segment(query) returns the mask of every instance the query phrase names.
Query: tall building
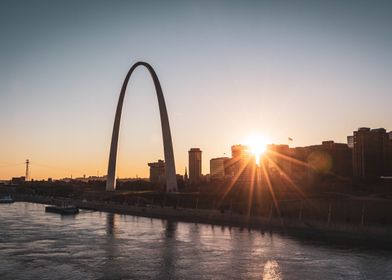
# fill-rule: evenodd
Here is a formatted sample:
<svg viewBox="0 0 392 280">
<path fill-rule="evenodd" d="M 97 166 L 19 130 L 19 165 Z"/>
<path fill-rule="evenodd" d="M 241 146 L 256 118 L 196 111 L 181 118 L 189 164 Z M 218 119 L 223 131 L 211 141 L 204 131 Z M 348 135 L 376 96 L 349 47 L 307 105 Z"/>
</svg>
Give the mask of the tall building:
<svg viewBox="0 0 392 280">
<path fill-rule="evenodd" d="M 353 149 L 354 147 L 354 136 L 347 136 L 347 144 L 349 148 Z"/>
<path fill-rule="evenodd" d="M 366 179 L 375 179 L 381 176 L 386 176 L 391 175 L 391 158 L 391 145 L 390 134 L 388 134 L 384 128 L 373 129 L 362 127 L 353 133 L 354 140 L 353 157 L 353 172 L 355 177 Z"/>
<path fill-rule="evenodd" d="M 213 179 L 223 179 L 226 177 L 225 176 L 229 175 L 228 166 L 229 158 L 227 157 L 222 157 L 218 158 L 214 158 L 210 160 L 210 178 Z"/>
<path fill-rule="evenodd" d="M 189 173 L 189 180 L 191 184 L 198 183 L 200 182 L 202 174 L 201 172 L 202 170 L 202 151 L 198 148 L 192 148 L 188 151 L 189 159 L 188 165 Z"/>
<path fill-rule="evenodd" d="M 250 152 L 248 147 L 244 145 L 233 145 L 231 148 L 232 153 L 232 157 L 228 164 L 231 170 L 232 174 L 238 183 L 248 184 L 252 182 L 252 181 L 256 179 L 256 160 L 254 155 Z"/>
<path fill-rule="evenodd" d="M 392 131 L 387 133 L 388 135 L 388 141 L 389 139 L 387 146 L 386 165 L 386 170 L 385 175 L 388 176 L 392 176 Z"/>
<path fill-rule="evenodd" d="M 159 160 L 156 162 L 148 163 L 148 165 L 150 168 L 150 172 L 149 179 L 151 183 L 164 183 L 165 181 L 165 163 L 163 160 Z"/>
</svg>

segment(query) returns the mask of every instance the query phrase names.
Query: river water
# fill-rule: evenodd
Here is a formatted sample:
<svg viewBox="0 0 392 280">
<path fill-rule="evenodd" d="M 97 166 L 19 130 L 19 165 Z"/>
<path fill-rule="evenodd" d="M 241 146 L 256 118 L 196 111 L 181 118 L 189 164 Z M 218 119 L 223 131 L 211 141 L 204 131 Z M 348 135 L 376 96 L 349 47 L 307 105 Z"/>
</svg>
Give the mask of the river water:
<svg viewBox="0 0 392 280">
<path fill-rule="evenodd" d="M 18 202 L 13 204 L 0 204 L 0 279 L 319 279 L 392 279 L 392 251 L 355 246 L 348 244 L 337 244 L 331 240 L 321 240 L 293 237 L 276 233 L 243 230 L 236 228 L 176 222 L 98 212 L 84 211 L 73 217 L 65 217 L 44 211 L 44 205 Z"/>
</svg>

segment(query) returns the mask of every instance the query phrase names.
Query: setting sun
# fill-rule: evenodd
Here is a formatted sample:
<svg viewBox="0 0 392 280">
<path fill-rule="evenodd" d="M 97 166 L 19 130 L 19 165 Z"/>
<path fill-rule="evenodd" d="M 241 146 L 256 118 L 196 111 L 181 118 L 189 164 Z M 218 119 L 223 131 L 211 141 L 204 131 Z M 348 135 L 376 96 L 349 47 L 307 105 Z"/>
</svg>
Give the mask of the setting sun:
<svg viewBox="0 0 392 280">
<path fill-rule="evenodd" d="M 250 152 L 255 155 L 256 159 L 257 164 L 258 163 L 262 155 L 266 152 L 268 143 L 270 142 L 268 140 L 264 135 L 257 133 L 258 134 L 253 134 L 249 136 L 245 142 L 245 143 L 249 148 Z"/>
</svg>

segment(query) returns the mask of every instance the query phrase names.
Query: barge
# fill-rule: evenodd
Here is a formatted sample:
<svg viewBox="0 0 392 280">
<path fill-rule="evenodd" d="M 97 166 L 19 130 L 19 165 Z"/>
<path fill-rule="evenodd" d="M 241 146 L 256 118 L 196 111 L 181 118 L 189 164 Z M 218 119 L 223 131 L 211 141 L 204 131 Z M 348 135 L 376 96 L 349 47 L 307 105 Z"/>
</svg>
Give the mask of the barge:
<svg viewBox="0 0 392 280">
<path fill-rule="evenodd" d="M 79 209 L 77 207 L 69 205 L 70 206 L 57 206 L 54 205 L 50 206 L 46 206 L 45 208 L 45 212 L 58 213 L 56 214 L 67 215 L 74 215 L 79 213 Z"/>
</svg>

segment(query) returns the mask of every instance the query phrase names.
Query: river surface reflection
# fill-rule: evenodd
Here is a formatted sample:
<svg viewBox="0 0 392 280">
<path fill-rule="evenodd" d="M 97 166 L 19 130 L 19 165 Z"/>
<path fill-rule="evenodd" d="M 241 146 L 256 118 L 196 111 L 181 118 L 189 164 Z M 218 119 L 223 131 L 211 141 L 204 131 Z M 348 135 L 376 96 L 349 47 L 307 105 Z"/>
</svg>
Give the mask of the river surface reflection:
<svg viewBox="0 0 392 280">
<path fill-rule="evenodd" d="M 8 205 L 0 205 L 0 279 L 317 279 L 392 279 L 392 251 L 374 250 L 343 245 L 335 245 L 331 242 L 292 238 L 284 235 L 265 233 L 218 226 L 170 222 L 161 220 L 98 212 L 83 211 L 74 217 L 62 217 L 58 215 L 44 212 L 44 205 L 28 203 L 16 203 Z"/>
</svg>

